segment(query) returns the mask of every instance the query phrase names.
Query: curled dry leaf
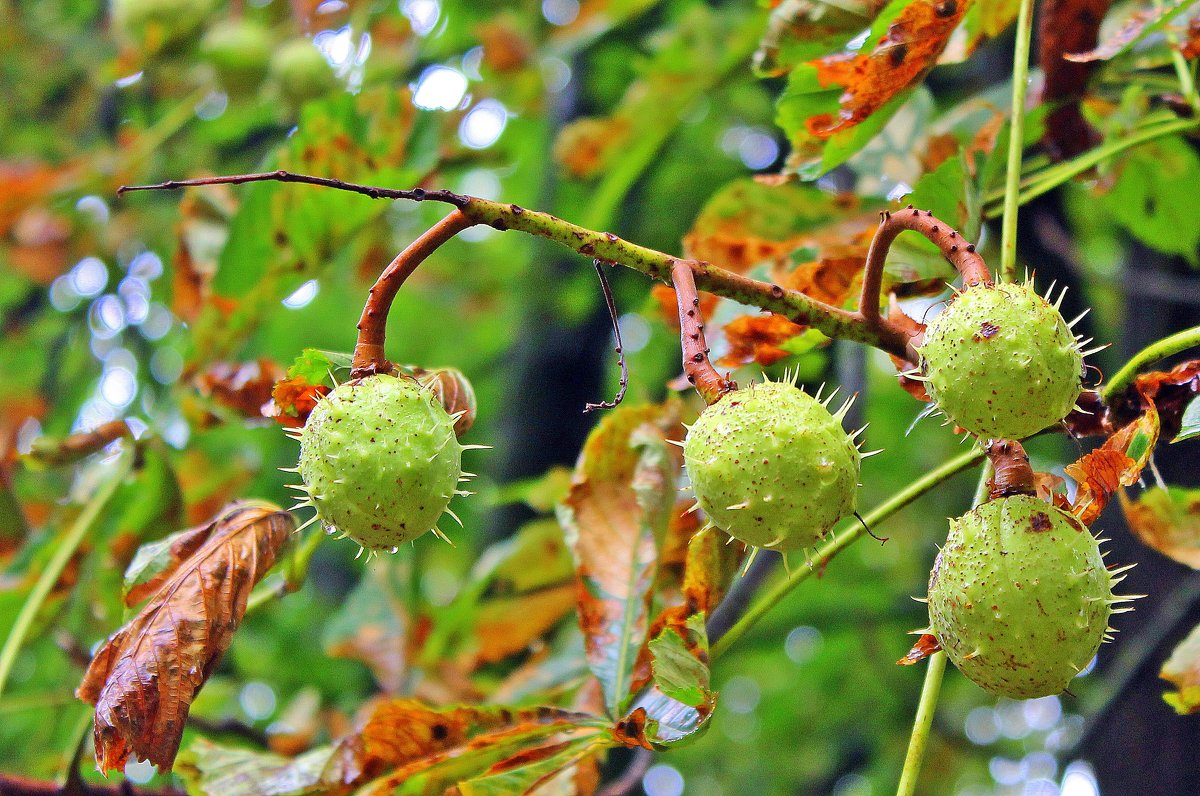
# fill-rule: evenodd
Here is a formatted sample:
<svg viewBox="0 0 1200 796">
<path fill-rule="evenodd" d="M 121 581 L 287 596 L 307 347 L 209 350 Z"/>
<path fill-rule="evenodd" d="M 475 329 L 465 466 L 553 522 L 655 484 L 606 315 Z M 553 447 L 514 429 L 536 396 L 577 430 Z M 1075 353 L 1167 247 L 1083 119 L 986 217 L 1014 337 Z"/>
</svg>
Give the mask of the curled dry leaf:
<svg viewBox="0 0 1200 796">
<path fill-rule="evenodd" d="M 1196 569 L 1200 569 L 1200 490 L 1171 487 L 1153 487 L 1144 491 L 1136 500 L 1130 499 L 1125 489 L 1120 491 L 1119 498 L 1129 526 L 1144 543 L 1176 561 Z"/>
<path fill-rule="evenodd" d="M 1078 482 L 1079 486 L 1072 510 L 1084 525 L 1090 525 L 1099 515 L 1113 494 L 1122 486 L 1129 486 L 1136 482 L 1147 463 L 1159 436 L 1160 427 L 1158 414 L 1153 403 L 1147 398 L 1145 402 L 1145 410 L 1141 416 L 1116 432 L 1100 447 L 1065 468 L 1066 473 Z"/>
<path fill-rule="evenodd" d="M 130 435 L 131 431 L 124 420 L 113 420 L 101 424 L 92 430 L 73 434 L 61 439 L 38 438 L 33 444 L 26 458 L 38 464 L 51 467 L 70 464 L 99 451 L 118 439 Z"/>
<path fill-rule="evenodd" d="M 1044 74 L 1042 101 L 1054 106 L 1046 120 L 1046 131 L 1043 141 L 1052 156 L 1062 159 L 1074 157 L 1096 144 L 1100 135 L 1083 117 L 1080 107 L 1093 66 L 1071 55 L 1096 46 L 1102 20 L 1113 0 L 1047 0 L 1041 5 L 1039 25 L 1039 62 Z"/>
<path fill-rule="evenodd" d="M 456 436 L 460 437 L 473 426 L 477 414 L 476 397 L 471 383 L 462 372 L 454 368 L 440 368 L 428 370 L 413 366 L 409 366 L 413 376 L 421 384 L 432 391 L 448 414 L 455 418 L 454 429 Z"/>
<path fill-rule="evenodd" d="M 1200 626 L 1196 626 L 1189 634 L 1174 650 L 1162 668 L 1159 676 L 1177 686 L 1178 692 L 1164 694 L 1164 700 L 1182 715 L 1200 712 Z"/>
<path fill-rule="evenodd" d="M 936 652 L 942 649 L 937 639 L 934 635 L 927 633 L 922 633 L 918 640 L 904 657 L 897 661 L 897 665 L 908 666 L 913 665 Z"/>
<path fill-rule="evenodd" d="M 97 765 L 101 771 L 121 770 L 132 754 L 169 771 L 174 761 L 190 705 L 228 647 L 244 613 L 250 590 L 267 573 L 295 526 L 291 516 L 266 502 L 239 501 L 226 506 L 210 523 L 187 534 L 153 583 L 160 586 L 140 612 L 103 644 L 94 657 L 76 693 L 79 698 L 96 706 L 94 729 Z"/>
<path fill-rule="evenodd" d="M 330 392 L 331 388 L 323 384 L 312 384 L 303 375 L 280 380 L 273 386 L 270 406 L 264 409 L 264 414 L 275 419 L 279 424 L 298 429 L 304 426 L 309 415 L 322 397 Z"/>
<path fill-rule="evenodd" d="M 747 315 L 738 317 L 725 325 L 724 332 L 730 351 L 717 360 L 717 364 L 724 367 L 737 367 L 753 363 L 769 365 L 787 357 L 791 353 L 779 346 L 804 331 L 804 327 L 798 325 L 777 314 L 771 313 L 764 315 Z"/>
<path fill-rule="evenodd" d="M 261 358 L 254 362 L 229 363 L 223 362 L 214 363 L 195 379 L 195 384 L 200 393 L 231 409 L 246 418 L 259 418 L 264 416 L 264 409 L 271 400 L 275 383 L 284 376 L 284 369 L 272 360 Z"/>
</svg>

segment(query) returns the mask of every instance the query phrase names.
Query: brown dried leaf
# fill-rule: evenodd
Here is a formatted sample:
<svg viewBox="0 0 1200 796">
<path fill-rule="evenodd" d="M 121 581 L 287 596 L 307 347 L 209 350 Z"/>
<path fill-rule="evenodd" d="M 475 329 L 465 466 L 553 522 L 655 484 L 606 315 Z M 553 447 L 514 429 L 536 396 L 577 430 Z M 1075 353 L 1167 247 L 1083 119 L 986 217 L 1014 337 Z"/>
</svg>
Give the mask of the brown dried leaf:
<svg viewBox="0 0 1200 796">
<path fill-rule="evenodd" d="M 1200 569 L 1200 490 L 1171 487 L 1155 487 L 1145 490 L 1136 501 L 1129 498 L 1126 490 L 1120 490 L 1119 499 L 1130 527 L 1144 543 L 1176 561 L 1196 569 Z"/>
<path fill-rule="evenodd" d="M 1200 16 L 1196 16 L 1189 21 L 1186 30 L 1186 34 L 1180 43 L 1180 51 L 1186 59 L 1190 60 L 1200 57 Z"/>
<path fill-rule="evenodd" d="M 294 428 L 303 428 L 309 415 L 322 397 L 330 392 L 331 388 L 322 384 L 311 384 L 303 375 L 292 378 L 282 379 L 273 386 L 270 404 L 263 411 L 263 415 L 274 418 L 281 425 Z"/>
<path fill-rule="evenodd" d="M 1185 715 L 1200 712 L 1200 626 L 1196 626 L 1189 634 L 1173 651 L 1170 657 L 1164 664 L 1160 673 L 1160 677 L 1172 683 L 1178 688 L 1177 693 L 1164 693 L 1164 700 L 1175 709 L 1178 714 Z"/>
<path fill-rule="evenodd" d="M 908 666 L 913 665 L 936 652 L 942 649 L 936 637 L 928 633 L 922 633 L 918 640 L 904 657 L 897 661 L 897 665 Z"/>
<path fill-rule="evenodd" d="M 411 699 L 395 699 L 378 702 L 369 711 L 358 732 L 342 740 L 335 752 L 336 772 L 342 785 L 354 785 L 385 774 L 388 779 L 373 784 L 372 792 L 385 792 L 388 784 L 401 782 L 416 773 L 451 759 L 481 754 L 492 748 L 500 749 L 505 745 L 597 723 L 596 717 L 552 707 L 516 708 L 500 707 L 458 707 L 435 709 Z"/>
<path fill-rule="evenodd" d="M 284 377 L 284 368 L 267 358 L 261 358 L 255 362 L 230 363 L 218 362 L 211 365 L 195 379 L 196 386 L 202 395 L 209 397 L 247 418 L 259 418 L 264 416 L 264 409 L 271 400 L 275 383 Z"/>
<path fill-rule="evenodd" d="M 1152 402 L 1146 397 L 1144 414 L 1112 435 L 1103 445 L 1065 468 L 1067 474 L 1078 482 L 1079 486 L 1072 510 L 1085 525 L 1090 525 L 1099 515 L 1115 491 L 1122 486 L 1129 486 L 1137 481 L 1143 468 L 1147 465 L 1160 431 L 1158 414 Z"/>
<path fill-rule="evenodd" d="M 815 69 L 817 83 L 824 89 L 839 87 L 843 89 L 837 114 L 820 114 L 810 117 L 806 123 L 807 130 L 816 138 L 827 139 L 839 132 L 858 125 L 893 98 L 922 78 L 935 64 L 955 28 L 970 5 L 969 0 L 913 0 L 889 25 L 886 32 L 870 52 L 832 55 L 810 62 Z"/>
<path fill-rule="evenodd" d="M 122 770 L 131 755 L 152 762 L 162 770 L 170 770 L 177 752 L 189 707 L 226 650 L 241 619 L 252 587 L 267 573 L 295 526 L 292 516 L 265 502 L 240 501 L 229 505 L 207 524 L 188 545 L 194 552 L 177 560 L 164 574 L 161 587 L 140 612 L 105 642 L 95 655 L 76 693 L 79 698 L 96 706 L 94 730 L 98 768 L 103 771 Z"/>
<path fill-rule="evenodd" d="M 798 325 L 777 314 L 772 314 L 739 316 L 725 325 L 724 333 L 729 345 L 729 352 L 716 361 L 722 367 L 737 367 L 753 363 L 769 365 L 787 357 L 791 354 L 778 346 L 804 331 L 804 327 Z"/>
<path fill-rule="evenodd" d="M 1071 55 L 1095 47 L 1102 22 L 1113 0 L 1045 0 L 1040 9 L 1039 30 L 1039 62 L 1044 74 L 1041 102 L 1053 106 L 1046 120 L 1044 142 L 1053 156 L 1063 159 L 1074 157 L 1099 142 L 1099 134 L 1083 117 L 1080 107 L 1093 67 Z"/>
<path fill-rule="evenodd" d="M 494 598 L 484 603 L 477 618 L 475 635 L 479 642 L 477 657 L 479 663 L 494 663 L 512 654 L 526 649 L 567 615 L 575 605 L 576 593 L 574 584 L 566 584 L 512 597 Z"/>
</svg>

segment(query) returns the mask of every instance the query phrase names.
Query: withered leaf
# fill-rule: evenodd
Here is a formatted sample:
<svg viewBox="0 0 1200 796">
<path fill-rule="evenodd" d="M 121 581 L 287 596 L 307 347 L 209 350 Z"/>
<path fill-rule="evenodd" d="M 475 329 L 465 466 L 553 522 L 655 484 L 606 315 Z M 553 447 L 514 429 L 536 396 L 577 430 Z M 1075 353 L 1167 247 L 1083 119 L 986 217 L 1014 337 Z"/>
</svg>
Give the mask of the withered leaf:
<svg viewBox="0 0 1200 796">
<path fill-rule="evenodd" d="M 723 331 L 729 347 L 729 351 L 717 360 L 717 364 L 724 367 L 737 367 L 753 363 L 768 365 L 790 356 L 790 352 L 780 347 L 782 343 L 802 333 L 804 328 L 777 314 L 770 313 L 763 315 L 746 315 L 738 317 L 726 324 Z"/>
<path fill-rule="evenodd" d="M 271 400 L 275 383 L 285 375 L 283 368 L 271 360 L 262 357 L 258 361 L 234 363 L 218 362 L 211 365 L 194 380 L 200 393 L 231 409 L 246 418 L 259 418 L 264 416 L 264 409 Z"/>
<path fill-rule="evenodd" d="M 665 407 L 649 405 L 622 407 L 606 416 L 590 435 L 580 455 L 569 494 L 557 512 L 576 562 L 579 621 L 584 634 L 588 664 L 604 688 L 606 704 L 612 715 L 619 715 L 631 692 L 631 673 L 648 636 L 650 603 L 660 543 L 668 525 L 675 500 L 675 485 L 682 465 L 680 452 L 666 441 L 681 434 L 676 404 Z"/>
<path fill-rule="evenodd" d="M 1066 60 L 1078 63 L 1084 63 L 1100 60 L 1108 60 L 1125 51 L 1150 34 L 1164 27 L 1167 22 L 1190 7 L 1191 3 L 1182 2 L 1174 4 L 1165 3 L 1159 7 L 1148 9 L 1139 9 L 1130 14 L 1116 31 L 1098 46 L 1083 52 L 1065 52 L 1063 56 Z"/>
<path fill-rule="evenodd" d="M 263 414 L 273 418 L 282 425 L 294 428 L 302 428 L 305 424 L 308 416 L 322 397 L 330 392 L 331 388 L 323 384 L 312 384 L 303 375 L 279 380 L 272 388 L 270 405 L 263 410 Z"/>
<path fill-rule="evenodd" d="M 1095 521 L 1113 494 L 1122 486 L 1129 486 L 1136 482 L 1148 462 L 1159 435 L 1159 418 L 1153 402 L 1146 398 L 1144 411 L 1141 416 L 1116 432 L 1099 448 L 1087 454 L 1073 464 L 1066 467 L 1065 472 L 1078 482 L 1079 486 L 1072 511 L 1086 526 Z"/>
<path fill-rule="evenodd" d="M 830 55 L 804 63 L 791 72 L 787 89 L 778 103 L 778 121 L 792 140 L 793 152 L 788 165 L 806 179 L 814 178 L 845 161 L 875 135 L 908 94 L 933 67 L 971 4 L 970 0 L 915 0 L 907 3 L 890 3 L 877 17 L 861 50 Z"/>
<path fill-rule="evenodd" d="M 1130 527 L 1144 543 L 1176 561 L 1196 569 L 1200 569 L 1200 490 L 1174 487 L 1153 487 L 1145 490 L 1135 501 L 1129 498 L 1125 489 L 1119 492 L 1120 503 Z"/>
<path fill-rule="evenodd" d="M 897 665 L 908 666 L 913 665 L 936 652 L 942 649 L 936 637 L 928 633 L 922 633 L 917 641 L 910 650 L 904 657 L 897 661 Z"/>
<path fill-rule="evenodd" d="M 1177 713 L 1184 715 L 1200 712 L 1200 624 L 1173 650 L 1170 657 L 1164 664 L 1159 676 L 1177 686 L 1178 692 L 1164 694 L 1164 700 L 1175 709 Z"/>
<path fill-rule="evenodd" d="M 479 643 L 477 658 L 480 663 L 493 663 L 522 650 L 544 635 L 570 612 L 576 601 L 575 584 L 560 585 L 514 596 L 493 598 L 482 605 L 477 619 L 475 635 Z"/>
<path fill-rule="evenodd" d="M 388 792 L 388 786 L 452 759 L 475 766 L 463 778 L 472 776 L 528 746 L 530 741 L 581 727 L 599 727 L 596 717 L 552 707 L 517 708 L 499 707 L 457 707 L 434 709 L 409 698 L 379 701 L 370 710 L 359 731 L 340 741 L 327 777 L 336 776 L 342 785 L 353 785 L 379 777 L 385 778 L 372 784 L 369 792 Z"/>
<path fill-rule="evenodd" d="M 269 503 L 241 500 L 225 507 L 210 523 L 189 536 L 160 578 L 161 585 L 140 612 L 103 644 L 94 657 L 76 693 L 79 698 L 96 706 L 94 729 L 97 763 L 101 771 L 121 770 L 132 754 L 169 771 L 176 755 L 190 705 L 228 647 L 244 613 L 250 590 L 267 573 L 295 526 L 292 517 Z"/>
</svg>

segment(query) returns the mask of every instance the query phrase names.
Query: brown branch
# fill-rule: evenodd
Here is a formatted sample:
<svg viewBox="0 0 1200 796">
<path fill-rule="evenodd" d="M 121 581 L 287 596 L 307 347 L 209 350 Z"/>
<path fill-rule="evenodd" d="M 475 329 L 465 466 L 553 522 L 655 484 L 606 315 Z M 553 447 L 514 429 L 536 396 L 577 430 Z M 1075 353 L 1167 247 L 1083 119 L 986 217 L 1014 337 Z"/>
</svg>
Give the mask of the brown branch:
<svg viewBox="0 0 1200 796">
<path fill-rule="evenodd" d="M 54 782 L 43 781 L 16 775 L 0 773 L 0 796 L 184 796 L 183 792 L 171 789 L 154 789 L 135 787 L 126 780 L 119 783 L 96 785 L 80 783 L 71 788 Z"/>
<path fill-rule="evenodd" d="M 725 393 L 736 389 L 736 384 L 721 376 L 711 363 L 708 356 L 709 352 L 704 335 L 704 325 L 691 262 L 679 259 L 673 266 L 671 277 L 676 294 L 680 326 L 683 368 L 687 378 L 708 405 L 716 403 Z"/>
<path fill-rule="evenodd" d="M 465 216 L 460 209 L 456 209 L 406 247 L 385 269 L 371 288 L 357 327 L 359 331 L 353 357 L 351 377 L 355 378 L 376 373 L 390 373 L 393 369 L 384 352 L 386 326 L 389 310 L 399 289 L 418 266 L 439 247 L 460 232 L 476 223 Z"/>
<path fill-rule="evenodd" d="M 428 191 L 420 188 L 403 190 L 364 185 L 335 179 L 295 173 L 283 169 L 270 172 L 215 176 L 183 180 L 171 180 L 149 185 L 121 186 L 117 189 L 118 197 L 129 192 L 159 190 L 175 190 L 184 188 L 226 184 L 235 185 L 267 181 L 305 184 L 356 193 L 375 199 L 400 199 L 416 201 L 437 201 L 461 207 L 468 203 L 471 197 L 455 194 L 447 190 Z"/>
<path fill-rule="evenodd" d="M 880 224 L 868 250 L 857 317 L 871 330 L 905 350 L 903 358 L 915 363 L 919 361 L 915 351 L 910 350 L 911 333 L 894 324 L 882 316 L 880 309 L 883 274 L 887 253 L 897 236 L 904 231 L 918 232 L 935 244 L 961 275 L 965 287 L 990 282 L 992 278 L 984 260 L 976 251 L 975 245 L 966 241 L 951 227 L 933 216 L 931 211 L 921 211 L 910 205 L 905 209 L 894 213 L 882 211 Z"/>
<path fill-rule="evenodd" d="M 618 392 L 612 401 L 602 401 L 598 403 L 586 403 L 584 409 L 585 413 L 599 409 L 614 408 L 622 402 L 627 390 L 629 378 L 629 373 L 623 345 L 615 301 L 610 284 L 603 270 L 603 262 L 597 258 L 593 263 L 599 280 L 610 317 L 616 342 L 615 351 L 619 356 L 620 379 Z"/>
</svg>

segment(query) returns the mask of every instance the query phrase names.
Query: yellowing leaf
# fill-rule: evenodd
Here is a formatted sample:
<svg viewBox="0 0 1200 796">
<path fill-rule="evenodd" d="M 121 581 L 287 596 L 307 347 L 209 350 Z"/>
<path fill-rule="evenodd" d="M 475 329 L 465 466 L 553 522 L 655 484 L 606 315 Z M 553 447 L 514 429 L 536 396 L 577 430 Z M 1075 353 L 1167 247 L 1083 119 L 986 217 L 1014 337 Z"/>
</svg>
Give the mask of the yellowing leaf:
<svg viewBox="0 0 1200 796">
<path fill-rule="evenodd" d="M 1200 626 L 1196 626 L 1189 634 L 1173 651 L 1170 657 L 1164 664 L 1159 676 L 1177 686 L 1178 692 L 1164 694 L 1164 700 L 1182 715 L 1200 712 Z"/>
<path fill-rule="evenodd" d="M 1130 500 L 1124 489 L 1119 494 L 1121 505 L 1131 529 L 1144 543 L 1176 561 L 1196 569 L 1200 569 L 1200 490 L 1174 487 L 1153 487 L 1144 491 L 1136 500 Z"/>
<path fill-rule="evenodd" d="M 576 561 L 579 618 L 585 637 L 588 664 L 603 686 L 607 706 L 613 715 L 619 714 L 631 691 L 633 667 L 647 639 L 651 593 L 657 565 L 658 545 L 665 533 L 675 501 L 675 483 L 681 468 L 681 454 L 666 441 L 682 431 L 674 407 L 644 406 L 622 407 L 606 416 L 589 437 L 580 456 L 568 497 L 559 507 L 559 517 Z"/>
</svg>

